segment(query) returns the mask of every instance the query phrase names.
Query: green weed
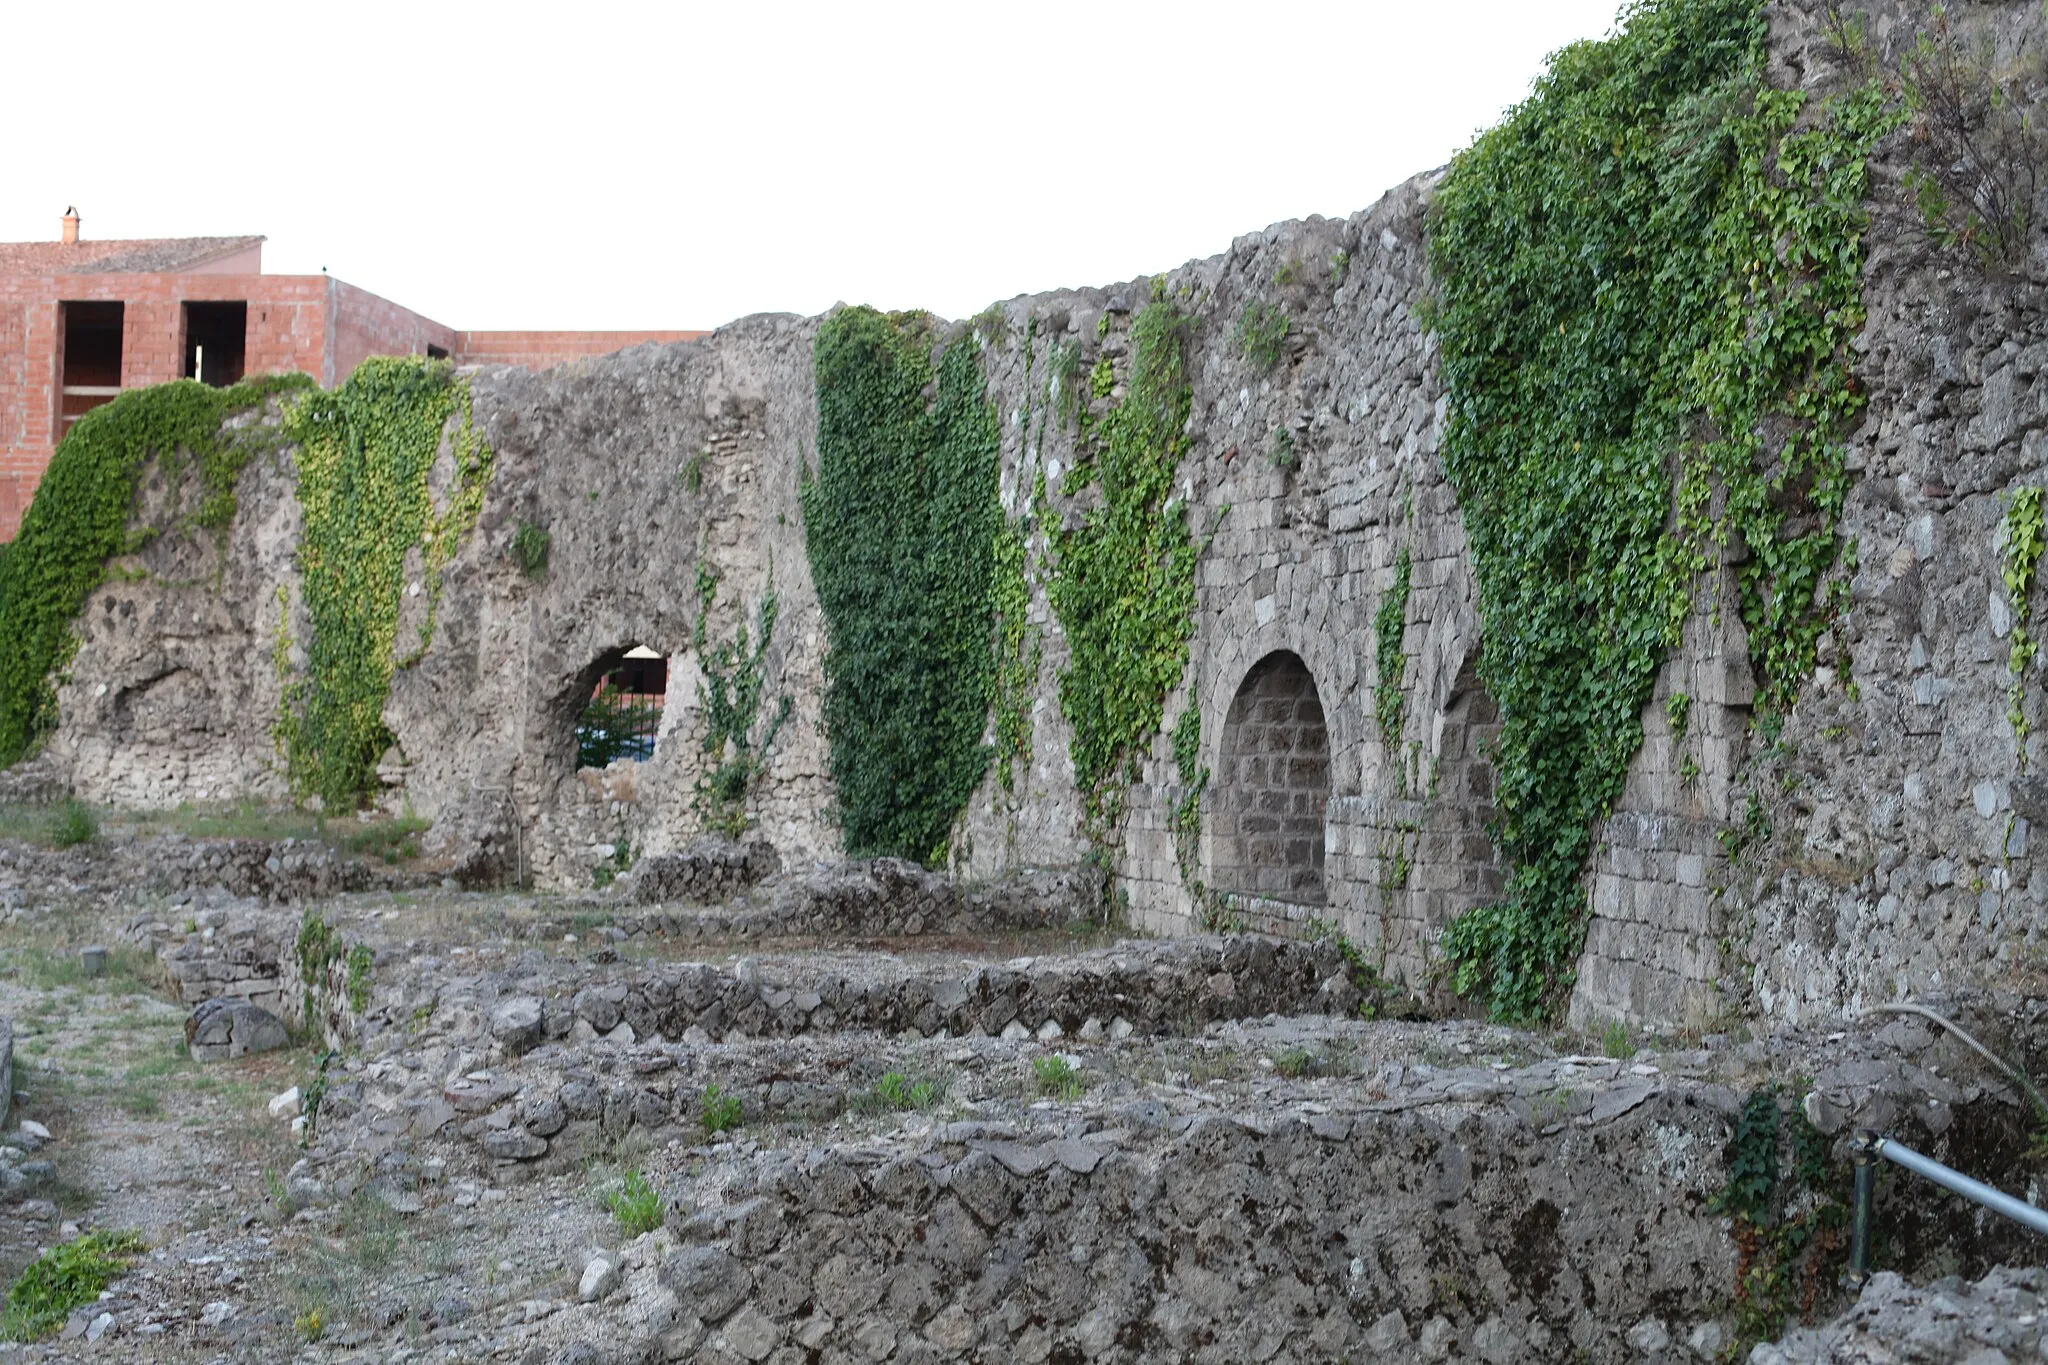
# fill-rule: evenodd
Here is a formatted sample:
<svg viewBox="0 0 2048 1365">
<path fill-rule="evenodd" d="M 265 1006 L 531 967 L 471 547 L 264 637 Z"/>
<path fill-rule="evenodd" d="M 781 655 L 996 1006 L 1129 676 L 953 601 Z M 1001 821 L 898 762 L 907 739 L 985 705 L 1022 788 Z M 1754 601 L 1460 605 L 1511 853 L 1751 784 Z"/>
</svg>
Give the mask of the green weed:
<svg viewBox="0 0 2048 1365">
<path fill-rule="evenodd" d="M 724 1093 L 716 1083 L 705 1085 L 700 1104 L 700 1119 L 706 1137 L 714 1137 L 739 1127 L 743 1120 L 742 1104 L 738 1097 Z"/>
<path fill-rule="evenodd" d="M 663 1220 L 662 1199 L 641 1171 L 627 1174 L 622 1182 L 607 1195 L 605 1203 L 626 1236 L 638 1236 L 659 1227 Z"/>
<path fill-rule="evenodd" d="M 0 1309 L 0 1340 L 23 1342 L 36 1341 L 61 1326 L 73 1310 L 95 1301 L 108 1284 L 125 1270 L 130 1260 L 148 1248 L 134 1233 L 93 1232 L 47 1251 L 24 1270 L 7 1293 L 4 1309 Z"/>
<path fill-rule="evenodd" d="M 1084 1082 L 1074 1065 L 1063 1055 L 1052 1054 L 1032 1059 L 1032 1067 L 1039 1094 L 1063 1100 L 1077 1099 L 1084 1091 Z"/>
</svg>

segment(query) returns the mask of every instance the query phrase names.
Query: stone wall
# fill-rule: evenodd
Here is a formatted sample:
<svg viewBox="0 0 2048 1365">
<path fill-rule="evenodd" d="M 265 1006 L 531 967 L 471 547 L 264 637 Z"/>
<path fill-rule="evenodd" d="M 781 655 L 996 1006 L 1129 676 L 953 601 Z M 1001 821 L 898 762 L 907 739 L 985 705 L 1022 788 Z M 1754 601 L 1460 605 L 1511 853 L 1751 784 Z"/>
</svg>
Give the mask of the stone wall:
<svg viewBox="0 0 2048 1365">
<path fill-rule="evenodd" d="M 1796 1022 L 1829 1018 L 1884 1000 L 2020 981 L 2048 926 L 2048 879 L 2030 875 L 2029 831 L 2045 811 L 2029 775 L 2043 758 L 2039 733 L 2022 743 L 2007 720 L 2011 610 L 2001 579 L 2000 521 L 2012 489 L 2048 481 L 2048 253 L 2037 236 L 2030 260 L 2011 274 L 1929 246 L 1903 184 L 1912 147 L 1896 138 L 1878 156 L 1858 379 L 1871 399 L 1847 455 L 1852 482 L 1842 517 L 1849 604 L 1821 645 L 1819 665 L 1775 739 L 1753 727 L 1754 684 L 1740 623 L 1706 609 L 1692 619 L 1643 716 L 1646 740 L 1592 867 L 1594 920 L 1571 1011 L 1582 1023 L 1607 1017 L 1701 1024 L 1740 1013 Z M 1815 24 L 1819 5 L 1800 3 L 1774 9 L 1774 79 L 1817 90 L 1845 77 L 1842 56 Z M 2010 51 L 2048 39 L 2039 11 L 2019 4 L 1973 6 L 1971 38 Z M 1871 51 L 1894 63 L 1926 18 L 1921 6 L 1869 3 Z M 2019 692 L 2027 716 L 2040 717 L 2048 704 L 2037 666 Z M 1664 704 L 1678 693 L 1691 697 L 1689 725 L 1677 734 Z M 1734 600 L 1732 565 L 1700 595 L 1706 602 Z"/>
<path fill-rule="evenodd" d="M 1662 1096 L 1603 1126 L 1571 1128 L 1539 1157 L 1525 1148 L 1533 1131 L 1502 1108 L 1279 1120 L 1254 1124 L 1207 1115 L 1176 1136 L 1147 1129 L 1142 1113 L 1091 1136 L 1037 1142 L 980 1138 L 962 1124 L 923 1151 L 795 1154 L 726 1203 L 672 1218 L 685 1250 L 661 1268 L 700 1361 L 759 1359 L 784 1340 L 843 1358 L 1016 1361 L 1107 1359 L 1135 1362 L 1463 1358 L 1494 1362 L 1645 1359 L 1626 1332 L 1648 1317 L 1680 1322 L 1711 1317 L 1732 1272 L 1733 1251 L 1704 1207 L 1717 1169 L 1714 1111 Z"/>
<path fill-rule="evenodd" d="M 1504 874 L 1485 835 L 1494 789 L 1472 567 L 1458 510 L 1436 455 L 1447 407 L 1417 308 L 1427 293 L 1423 229 L 1434 176 L 1421 176 L 1350 218 L 1280 224 L 1150 281 L 1013 298 L 983 317 L 984 367 L 1002 428 L 1002 498 L 1013 516 L 1076 464 L 1074 424 L 1025 420 L 1048 404 L 1046 347 L 1073 346 L 1082 373 L 1128 354 L 1131 317 L 1158 288 L 1189 315 L 1193 411 L 1176 495 L 1203 550 L 1190 660 L 1136 781 L 1113 853 L 1116 901 L 1139 928 L 1181 933 L 1196 915 L 1196 882 L 1285 893 L 1241 903 L 1247 920 L 1287 930 L 1326 917 L 1412 985 L 1431 975 L 1444 922 L 1498 892 Z M 1747 644 L 1727 602 L 1737 565 L 1706 589 L 1644 717 L 1646 741 L 1586 875 L 1592 925 L 1572 1007 L 1576 1019 L 1702 1024 L 1744 1010 L 1792 1020 L 2007 972 L 2037 950 L 2048 885 L 2029 876 L 2026 840 L 2048 801 L 2005 720 L 2012 613 L 1999 588 L 1997 526 L 2009 489 L 2048 478 L 2048 255 L 1995 280 L 1930 250 L 1903 217 L 1881 213 L 1872 246 L 1860 380 L 1872 400 L 1851 449 L 1850 601 L 1798 706 L 1767 743 L 1755 735 Z M 432 850 L 450 876 L 580 889 L 632 849 L 673 853 L 701 835 L 697 570 L 718 578 L 708 637 L 728 639 L 773 585 L 783 611 L 769 654 L 768 693 L 793 703 L 751 807 L 754 833 L 794 864 L 839 853 L 820 711 L 822 625 L 805 558 L 798 486 L 814 455 L 813 320 L 748 317 L 694 343 L 647 347 L 542 373 L 476 371 L 473 406 L 499 461 L 477 531 L 450 567 L 434 646 L 392 689 L 386 802 L 433 819 Z M 144 805 L 281 789 L 271 750 L 279 589 L 295 604 L 289 455 L 251 466 L 224 555 L 167 536 L 88 603 L 46 767 L 87 797 Z M 1283 651 L 1300 659 L 1320 701 L 1329 753 L 1320 893 L 1245 879 L 1214 799 L 1195 839 L 1175 838 L 1181 781 L 1166 732 L 1187 708 L 1200 717 L 1201 766 L 1226 774 L 1234 699 L 1260 662 Z M 986 780 L 957 825 L 954 873 L 976 880 L 1089 858 L 1057 687 L 1068 649 L 1045 598 L 1046 527 L 1031 533 L 1030 615 L 1043 645 L 1026 767 L 1012 792 Z M 577 771 L 574 717 L 601 669 L 636 644 L 670 659 L 669 705 L 652 759 Z M 1777 80 L 1818 91 L 1844 79 L 1809 0 L 1772 7 Z M 1409 564 L 1398 738 L 1380 732 L 1373 623 L 1405 551 Z M 1238 343 L 1236 326 L 1252 306 L 1284 311 L 1289 331 L 1270 365 Z M 529 579 L 507 553 L 521 522 L 551 533 L 548 571 Z M 1910 6 L 1876 4 L 1872 43 L 1894 57 L 1913 32 Z M 1905 147 L 1878 158 L 1879 206 L 1899 200 Z M 1974 20 L 2016 32 L 2033 10 L 2013 2 L 1973 7 Z M 2036 670 L 2020 693 L 2030 716 L 2047 707 Z M 1665 711 L 1679 693 L 1692 700 L 1683 734 Z"/>
</svg>

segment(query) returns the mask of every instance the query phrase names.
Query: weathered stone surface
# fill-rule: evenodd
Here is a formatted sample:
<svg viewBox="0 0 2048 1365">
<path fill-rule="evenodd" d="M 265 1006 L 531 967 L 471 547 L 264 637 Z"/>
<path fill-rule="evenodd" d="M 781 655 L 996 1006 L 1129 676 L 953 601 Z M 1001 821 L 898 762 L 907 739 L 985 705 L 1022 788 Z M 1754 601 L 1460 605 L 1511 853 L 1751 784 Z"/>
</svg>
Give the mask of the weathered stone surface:
<svg viewBox="0 0 2048 1365">
<path fill-rule="evenodd" d="M 516 1054 L 530 1049 L 546 1036 L 542 1002 L 534 996 L 516 996 L 499 1003 L 492 1011 L 490 1025 L 492 1036 L 508 1050 Z"/>
<path fill-rule="evenodd" d="M 515 1126 L 503 1129 L 486 1131 L 482 1138 L 482 1147 L 488 1155 L 501 1160 L 525 1161 L 544 1156 L 548 1149 L 548 1141 Z"/>
<path fill-rule="evenodd" d="M 1853 1307 L 1826 1326 L 1797 1328 L 1778 1342 L 1758 1346 L 1748 1358 L 1753 1365 L 1884 1365 L 1903 1360 L 1954 1362 L 1976 1365 L 2048 1359 L 2048 1273 L 2039 1268 L 2017 1269 L 1999 1267 L 1974 1283 L 1954 1278 L 1919 1287 L 1888 1271 L 1873 1275 Z"/>
<path fill-rule="evenodd" d="M 288 1045 L 289 1036 L 282 1022 L 267 1010 L 247 1000 L 235 998 L 221 998 L 203 1002 L 192 1011 L 185 1024 L 185 1037 L 189 1052 L 196 1061 L 209 1062 L 236 1059 L 249 1053 L 273 1050 Z"/>
<path fill-rule="evenodd" d="M 13 1034 L 11 1022 L 6 1017 L 0 1017 L 0 1129 L 5 1129 L 11 1110 L 13 1091 Z"/>
<path fill-rule="evenodd" d="M 740 1304 L 749 1290 L 751 1278 L 738 1259 L 721 1246 L 688 1247 L 661 1267 L 661 1283 L 675 1294 L 685 1310 L 710 1323 L 722 1322 Z"/>
</svg>

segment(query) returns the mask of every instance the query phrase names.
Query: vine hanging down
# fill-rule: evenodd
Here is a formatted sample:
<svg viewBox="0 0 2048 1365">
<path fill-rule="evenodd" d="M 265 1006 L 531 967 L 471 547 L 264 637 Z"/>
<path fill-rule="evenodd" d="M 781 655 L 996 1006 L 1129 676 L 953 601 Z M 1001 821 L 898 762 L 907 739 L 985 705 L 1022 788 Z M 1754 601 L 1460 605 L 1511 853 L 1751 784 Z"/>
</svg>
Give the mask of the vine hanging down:
<svg viewBox="0 0 2048 1365">
<path fill-rule="evenodd" d="M 82 416 L 57 446 L 14 541 L 0 555 L 0 768 L 27 756 L 56 724 L 54 675 L 66 665 L 75 646 L 71 625 L 90 594 L 104 582 L 108 561 L 175 527 L 131 528 L 139 480 L 149 460 L 156 459 L 174 479 L 196 470 L 202 487 L 189 526 L 224 532 L 236 511 L 235 486 L 249 457 L 278 441 L 276 428 L 259 423 L 224 429 L 226 419 L 260 406 L 268 397 L 312 388 L 310 377 L 294 374 L 259 378 L 224 389 L 185 380 L 127 392 Z"/>
<path fill-rule="evenodd" d="M 700 565 L 697 578 L 698 616 L 693 635 L 702 676 L 701 693 L 706 726 L 702 747 L 708 768 L 697 784 L 698 807 L 708 826 L 732 838 L 743 834 L 749 823 L 747 801 L 766 766 L 771 749 L 792 708 L 793 697 L 782 694 L 764 723 L 761 717 L 766 681 L 766 664 L 779 613 L 778 597 L 770 585 L 758 603 L 753 642 L 743 620 L 732 638 L 714 645 L 709 640 L 708 622 L 715 604 L 717 579 L 709 568 Z"/>
<path fill-rule="evenodd" d="M 1138 756 L 1161 727 L 1166 698 L 1185 673 L 1196 602 L 1194 574 L 1198 553 L 1183 506 L 1172 499 L 1174 475 L 1191 442 L 1187 430 L 1193 400 L 1185 356 L 1191 322 L 1165 297 L 1158 281 L 1151 302 L 1137 314 L 1131 328 L 1130 366 L 1123 401 L 1084 434 L 1084 459 L 1064 482 L 1067 495 L 1098 483 L 1101 498 L 1073 528 L 1053 530 L 1053 572 L 1047 591 L 1067 637 L 1071 658 L 1058 683 L 1061 706 L 1073 729 L 1072 751 L 1076 777 L 1097 839 L 1105 838 L 1118 819 Z"/>
<path fill-rule="evenodd" d="M 295 794 L 317 797 L 331 808 L 354 808 L 374 787 L 376 762 L 393 740 L 381 717 L 394 672 L 419 660 L 432 640 L 444 569 L 476 521 L 492 470 L 494 455 L 472 422 L 468 387 L 445 361 L 381 357 L 365 361 L 338 390 L 310 393 L 287 415 L 286 434 L 298 447 L 298 494 L 305 521 L 298 561 L 310 630 L 304 675 L 288 680 L 276 735 Z M 416 545 L 423 550 L 426 609 L 414 648 L 400 655 L 397 636 L 406 555 Z M 434 508 L 427 481 L 445 433 L 451 435 L 455 475 L 442 508 Z"/>
<path fill-rule="evenodd" d="M 1429 258 L 1441 295 L 1432 308 L 1451 411 L 1442 454 L 1470 533 L 1484 634 L 1483 680 L 1500 707 L 1497 838 L 1513 867 L 1505 899 L 1463 915 L 1444 936 L 1460 990 L 1481 995 L 1501 1017 L 1531 1018 L 1560 1003 L 1582 943 L 1586 903 L 1581 880 L 1596 828 L 1619 795 L 1658 669 L 1691 606 L 1692 586 L 1731 541 L 1746 546 L 1739 600 L 1766 711 L 1791 705 L 1835 602 L 1828 589 L 1846 480 L 1840 436 L 1863 402 L 1849 371 L 1849 342 L 1859 328 L 1868 153 L 1900 117 L 1874 83 L 1809 109 L 1804 93 L 1771 89 L 1765 78 L 1767 25 L 1757 0 L 1640 0 L 1612 38 L 1565 48 L 1526 102 L 1454 160 L 1431 213 Z"/>
<path fill-rule="evenodd" d="M 841 309 L 823 322 L 813 350 L 818 393 L 818 468 L 801 489 L 807 553 L 826 625 L 824 718 L 845 846 L 853 856 L 895 855 L 939 866 L 948 856 L 951 828 L 990 763 L 985 734 L 997 673 L 994 637 L 998 592 L 1009 602 L 1017 594 L 999 586 L 998 545 L 1005 528 L 999 497 L 999 431 L 973 334 L 946 346 L 935 368 L 933 322 L 926 314 L 884 314 L 862 307 Z"/>
</svg>

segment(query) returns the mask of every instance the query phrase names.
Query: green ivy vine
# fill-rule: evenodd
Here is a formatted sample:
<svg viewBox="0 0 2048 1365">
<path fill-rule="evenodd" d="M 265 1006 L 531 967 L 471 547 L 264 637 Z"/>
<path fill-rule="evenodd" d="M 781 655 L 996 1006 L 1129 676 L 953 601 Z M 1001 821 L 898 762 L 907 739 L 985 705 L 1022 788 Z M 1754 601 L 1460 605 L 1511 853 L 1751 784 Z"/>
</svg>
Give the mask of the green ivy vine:
<svg viewBox="0 0 2048 1365">
<path fill-rule="evenodd" d="M 298 446 L 298 494 L 305 522 L 297 561 L 310 630 L 304 675 L 288 680 L 276 734 L 293 790 L 333 808 L 354 808 L 374 789 L 376 763 L 393 739 L 381 717 L 395 671 L 418 661 L 432 640 L 444 570 L 478 517 L 495 456 L 473 424 L 468 387 L 445 361 L 382 356 L 367 360 L 334 392 L 309 392 L 287 415 L 284 434 Z M 416 545 L 422 552 L 425 610 L 415 647 L 400 655 L 396 637 L 408 554 Z M 455 472 L 442 507 L 434 507 L 427 481 L 445 433 L 451 439 Z"/>
<path fill-rule="evenodd" d="M 697 786 L 698 804 L 708 826 L 730 837 L 739 837 L 748 826 L 747 802 L 760 775 L 765 771 L 769 753 L 794 704 L 790 694 L 781 694 L 765 723 L 761 720 L 767 657 L 779 616 L 779 600 L 771 584 L 758 603 L 753 641 L 743 620 L 732 639 L 712 645 L 707 627 L 716 599 L 717 577 L 707 566 L 700 564 L 697 577 L 698 615 L 692 636 L 702 676 L 702 698 L 706 728 L 701 747 L 709 766 Z"/>
<path fill-rule="evenodd" d="M 1171 750 L 1179 783 L 1178 794 L 1170 810 L 1169 821 L 1179 876 L 1192 901 L 1196 925 L 1204 932 L 1227 932 L 1232 926 L 1233 912 L 1228 896 L 1207 884 L 1200 876 L 1201 807 L 1212 773 L 1201 761 L 1201 726 L 1199 709 L 1190 701 L 1170 731 Z"/>
<path fill-rule="evenodd" d="M 1411 591 L 1412 561 L 1410 550 L 1404 545 L 1395 556 L 1392 580 L 1375 616 L 1377 682 L 1374 689 L 1375 713 L 1385 745 L 1390 753 L 1398 750 L 1403 718 L 1403 681 L 1406 659 L 1403 647 L 1408 603 Z"/>
<path fill-rule="evenodd" d="M 1859 328 L 1868 153 L 1901 116 L 1875 82 L 1811 107 L 1804 92 L 1773 90 L 1765 80 L 1767 25 L 1757 0 L 1638 0 L 1613 38 L 1563 49 L 1527 101 L 1455 159 L 1431 211 L 1429 258 L 1440 295 L 1431 308 L 1451 411 L 1442 454 L 1470 533 L 1485 637 L 1482 678 L 1501 709 L 1496 836 L 1513 869 L 1504 900 L 1464 914 L 1444 934 L 1458 989 L 1484 997 L 1498 1017 L 1533 1018 L 1561 1001 L 1582 943 L 1587 903 L 1581 879 L 1595 832 L 1620 792 L 1658 669 L 1692 607 L 1693 586 L 1731 544 L 1745 549 L 1737 579 L 1762 711 L 1783 711 L 1813 668 L 1817 638 L 1839 607 L 1837 523 L 1847 483 L 1840 437 L 1864 402 L 1850 372 L 1848 343 Z"/>
<path fill-rule="evenodd" d="M 1004 520 L 995 536 L 992 599 L 996 622 L 996 669 L 994 709 L 995 769 L 999 789 L 1013 800 L 1018 796 L 1017 770 L 1023 770 L 1027 784 L 1033 749 L 1033 712 L 1042 666 L 1042 631 L 1030 621 L 1031 516 Z M 1069 406 L 1078 350 L 1070 345 L 1055 344 L 1049 351 L 1043 376 L 1037 361 L 1037 316 L 1027 317 L 1024 338 L 1024 402 L 1018 421 L 1025 440 L 1025 463 L 1040 449 L 1052 414 Z M 1037 401 L 1041 385 L 1048 389 L 1044 405 Z"/>
<path fill-rule="evenodd" d="M 813 349 L 818 399 L 818 467 L 801 488 L 807 554 L 826 625 L 824 717 L 844 845 L 853 856 L 895 855 L 939 866 L 948 857 L 952 825 L 990 764 L 986 722 L 999 679 L 994 635 L 1002 601 L 1011 603 L 1002 630 L 1015 624 L 1016 583 L 1002 569 L 1006 528 L 999 498 L 999 425 L 986 391 L 976 331 L 948 345 L 934 365 L 934 321 L 924 313 L 888 314 L 856 306 L 839 310 L 822 323 Z"/>
<path fill-rule="evenodd" d="M 276 427 L 259 421 L 228 428 L 227 419 L 258 408 L 269 398 L 312 388 L 309 376 L 264 376 L 224 389 L 184 380 L 127 392 L 85 414 L 59 442 L 14 541 L 0 557 L 0 768 L 31 753 L 57 722 L 55 680 L 77 647 L 71 626 L 87 599 L 107 578 L 109 561 L 170 530 L 201 528 L 223 533 L 236 512 L 235 487 L 250 457 L 278 443 Z M 173 482 L 198 473 L 197 506 L 180 525 L 131 527 L 138 484 L 151 458 Z"/>
<path fill-rule="evenodd" d="M 1795 1314 L 1804 1316 L 1833 1277 L 1845 1241 L 1849 1213 L 1838 1169 L 1830 1163 L 1830 1142 L 1808 1120 L 1796 1104 L 1784 1109 L 1775 1085 L 1750 1091 L 1737 1115 L 1725 1155 L 1728 1179 L 1711 1203 L 1712 1210 L 1728 1217 L 1737 1251 L 1735 1298 L 1737 1338 L 1724 1358 L 1745 1360 L 1755 1343 L 1778 1337 Z"/>
<path fill-rule="evenodd" d="M 2004 543 L 2001 577 L 2011 605 L 2012 623 L 2009 668 L 2008 720 L 2014 732 L 2019 770 L 2025 772 L 2027 765 L 2027 744 L 2032 727 L 2024 706 L 2027 668 L 2037 659 L 2040 647 L 2027 628 L 2031 618 L 2031 597 L 2044 547 L 2043 489 L 2037 485 L 2014 488 L 2001 527 Z"/>
<path fill-rule="evenodd" d="M 1100 842 L 1120 819 L 1127 784 L 1135 778 L 1137 759 L 1161 728 L 1165 701 L 1185 671 L 1196 603 L 1194 573 L 1198 552 L 1183 505 L 1172 499 L 1174 474 L 1188 447 L 1192 392 L 1185 356 L 1192 322 L 1164 297 L 1163 281 L 1155 281 L 1153 298 L 1132 320 L 1124 399 L 1097 422 L 1084 424 L 1080 461 L 1061 488 L 1069 497 L 1092 485 L 1099 487 L 1100 498 L 1072 528 L 1055 528 L 1048 595 L 1069 643 L 1070 659 L 1058 682 L 1061 707 L 1073 730 L 1072 756 L 1089 823 Z"/>
</svg>

